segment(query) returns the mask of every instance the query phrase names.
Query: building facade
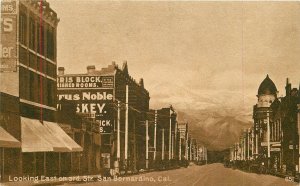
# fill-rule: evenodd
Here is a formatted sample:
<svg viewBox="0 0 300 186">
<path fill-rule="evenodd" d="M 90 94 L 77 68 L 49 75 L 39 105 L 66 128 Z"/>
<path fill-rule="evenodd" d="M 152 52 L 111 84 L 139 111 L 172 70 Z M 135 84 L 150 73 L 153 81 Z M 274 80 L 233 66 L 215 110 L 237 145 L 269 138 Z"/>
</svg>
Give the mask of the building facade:
<svg viewBox="0 0 300 186">
<path fill-rule="evenodd" d="M 258 100 L 257 104 L 254 105 L 253 110 L 253 115 L 254 125 L 250 130 L 244 131 L 238 143 L 234 145 L 231 151 L 231 158 L 235 161 L 243 161 L 247 163 L 251 166 L 258 163 L 261 166 L 260 171 L 271 172 L 276 174 L 293 175 L 299 171 L 299 112 L 298 108 L 300 95 L 299 93 L 299 89 L 293 88 L 288 78 L 285 87 L 285 96 L 281 97 L 277 96 L 278 92 L 274 82 L 267 76 L 262 82 L 259 87 L 257 96 Z"/>
<path fill-rule="evenodd" d="M 61 168 L 62 157 L 66 153 L 78 151 L 82 150 L 80 146 L 76 143 L 60 128 L 56 122 L 56 66 L 57 62 L 56 57 L 56 33 L 59 20 L 56 13 L 50 7 L 48 2 L 44 1 L 23 1 L 13 0 L 9 1 L 1 1 L 1 43 L 1 57 L 0 78 L 1 82 L 0 105 L 1 111 L 0 116 L 0 126 L 21 143 L 19 148 L 12 149 L 4 146 L 1 157 L 3 161 L 1 176 L 5 181 L 8 175 L 27 175 L 31 176 L 44 175 L 62 175 Z M 56 132 L 60 132 L 59 138 Z"/>
<path fill-rule="evenodd" d="M 188 123 L 178 123 L 178 128 L 179 144 L 178 142 L 179 157 L 178 155 L 179 160 L 187 160 L 188 158 L 188 141 L 187 143 L 188 137 Z"/>
<path fill-rule="evenodd" d="M 58 81 L 58 97 L 60 101 L 63 98 L 77 104 L 76 109 L 78 113 L 90 114 L 99 125 L 99 133 L 101 133 L 101 156 L 102 162 L 106 162 L 104 166 L 115 171 L 119 174 L 129 171 L 134 172 L 146 167 L 146 150 L 145 146 L 146 136 L 146 127 L 147 113 L 149 110 L 149 101 L 150 99 L 148 91 L 144 88 L 144 83 L 142 78 L 138 83 L 129 75 L 127 63 L 126 61 L 120 69 L 114 62 L 107 67 L 100 70 L 96 70 L 95 66 L 87 66 L 87 73 L 81 74 L 68 74 L 64 73 L 64 68 L 59 68 Z"/>
</svg>

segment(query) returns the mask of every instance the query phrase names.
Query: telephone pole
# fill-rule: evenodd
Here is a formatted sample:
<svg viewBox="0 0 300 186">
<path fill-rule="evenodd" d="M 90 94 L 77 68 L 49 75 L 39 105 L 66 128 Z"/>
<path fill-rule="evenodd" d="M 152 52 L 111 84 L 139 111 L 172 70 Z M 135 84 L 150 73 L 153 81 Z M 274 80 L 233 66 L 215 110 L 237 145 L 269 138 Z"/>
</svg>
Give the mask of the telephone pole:
<svg viewBox="0 0 300 186">
<path fill-rule="evenodd" d="M 154 134 L 154 155 L 153 159 L 156 160 L 156 137 L 157 133 L 156 135 L 157 131 L 157 110 L 155 110 L 155 119 Z"/>
<path fill-rule="evenodd" d="M 171 160 L 171 154 L 172 152 L 171 153 L 172 145 L 172 116 L 171 118 L 172 114 L 172 111 L 170 106 L 170 116 L 169 131 L 169 160 Z"/>
<path fill-rule="evenodd" d="M 148 160 L 149 152 L 149 148 L 148 144 L 149 140 L 148 137 L 149 139 L 148 134 L 148 120 L 146 120 L 146 137 L 145 135 L 146 139 L 146 169 L 150 168 L 148 167 L 149 165 L 149 158 Z"/>
<path fill-rule="evenodd" d="M 118 107 L 117 110 L 117 159 L 116 163 L 115 168 L 116 173 L 119 173 L 120 157 L 120 112 L 121 108 L 120 107 L 120 101 L 118 101 L 117 106 Z"/>
<path fill-rule="evenodd" d="M 126 87 L 126 108 L 125 113 L 126 111 L 125 116 L 125 165 L 127 171 L 128 152 L 128 123 L 129 107 L 128 103 L 129 101 L 129 88 L 127 84 Z"/>
</svg>

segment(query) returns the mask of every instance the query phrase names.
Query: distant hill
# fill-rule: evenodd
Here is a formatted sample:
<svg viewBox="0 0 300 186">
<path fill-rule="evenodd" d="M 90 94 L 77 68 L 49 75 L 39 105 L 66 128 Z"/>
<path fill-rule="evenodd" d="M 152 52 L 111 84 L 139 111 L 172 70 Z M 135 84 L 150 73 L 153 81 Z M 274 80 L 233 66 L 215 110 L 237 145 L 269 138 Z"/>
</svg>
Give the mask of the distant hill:
<svg viewBox="0 0 300 186">
<path fill-rule="evenodd" d="M 240 135 L 242 130 L 252 127 L 252 122 L 248 118 L 252 116 L 246 115 L 239 115 L 235 116 L 221 115 L 215 112 L 204 110 L 197 113 L 198 114 L 191 115 L 180 111 L 178 114 L 179 118 L 177 119 L 180 121 L 188 121 L 190 131 L 193 137 L 197 139 L 198 142 L 202 144 L 207 146 L 211 150 L 222 150 L 230 147 L 233 143 L 237 141 Z"/>
<path fill-rule="evenodd" d="M 178 86 L 175 81 L 174 84 L 167 87 L 160 83 L 156 85 L 152 85 L 151 89 L 156 89 L 158 93 L 150 95 L 151 108 L 157 108 L 166 107 L 172 104 L 177 112 L 179 122 L 188 122 L 192 136 L 197 139 L 198 142 L 207 146 L 211 150 L 222 150 L 227 148 L 235 142 L 237 141 L 242 130 L 252 127 L 252 105 L 254 105 L 256 101 L 255 95 L 244 95 L 243 92 L 227 91 L 200 91 L 187 89 L 183 86 Z"/>
</svg>

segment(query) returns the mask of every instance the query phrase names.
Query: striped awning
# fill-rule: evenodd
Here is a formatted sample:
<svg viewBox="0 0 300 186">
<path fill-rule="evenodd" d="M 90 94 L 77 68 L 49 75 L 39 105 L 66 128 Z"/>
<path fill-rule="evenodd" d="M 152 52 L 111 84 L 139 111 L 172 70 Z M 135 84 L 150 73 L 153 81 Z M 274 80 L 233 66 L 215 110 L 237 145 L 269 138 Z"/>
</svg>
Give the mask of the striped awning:
<svg viewBox="0 0 300 186">
<path fill-rule="evenodd" d="M 9 148 L 17 148 L 21 147 L 21 143 L 15 138 L 4 129 L 0 126 L 0 147 Z"/>
<path fill-rule="evenodd" d="M 60 126 L 57 123 L 44 121 L 44 126 L 54 135 L 67 147 L 73 152 L 83 151 L 82 147 L 77 144 Z"/>
<path fill-rule="evenodd" d="M 22 152 L 48 152 L 46 151 L 55 152 L 70 152 L 71 150 L 61 142 L 61 140 L 56 136 L 46 127 L 38 120 L 21 117 L 21 130 Z"/>
</svg>

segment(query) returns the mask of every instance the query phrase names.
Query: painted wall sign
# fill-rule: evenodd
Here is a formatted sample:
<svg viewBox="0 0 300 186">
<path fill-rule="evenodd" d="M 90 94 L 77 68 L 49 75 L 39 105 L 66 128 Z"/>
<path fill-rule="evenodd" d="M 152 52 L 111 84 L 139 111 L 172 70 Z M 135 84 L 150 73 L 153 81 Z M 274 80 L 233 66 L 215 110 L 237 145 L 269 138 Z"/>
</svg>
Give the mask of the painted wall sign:
<svg viewBox="0 0 300 186">
<path fill-rule="evenodd" d="M 76 88 L 86 89 L 87 88 L 113 88 L 114 86 L 114 77 L 112 76 L 61 76 L 57 78 L 57 87 L 60 88 L 67 88 L 71 89 Z"/>
<path fill-rule="evenodd" d="M 16 72 L 17 70 L 17 56 L 18 58 L 17 51 L 17 16 L 16 14 L 17 10 L 16 1 L 12 0 L 11 1 L 7 1 L 3 0 L 5 1 L 1 1 L 1 25 L 0 54 L 0 72 Z"/>
<path fill-rule="evenodd" d="M 113 108 L 112 104 L 113 98 L 113 89 L 87 89 L 83 90 L 79 89 L 75 89 L 73 90 L 59 90 L 58 93 L 58 100 L 66 99 L 67 100 L 74 102 L 76 106 L 76 111 L 82 113 L 90 113 L 93 118 L 98 122 L 98 128 L 100 133 L 111 133 L 111 132 L 113 125 Z"/>
</svg>

